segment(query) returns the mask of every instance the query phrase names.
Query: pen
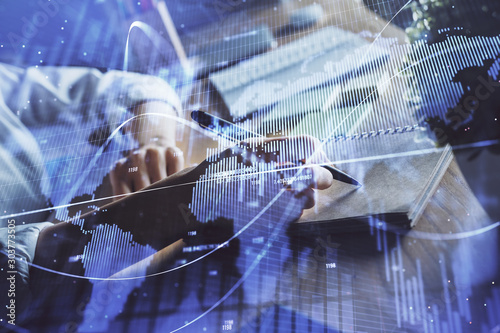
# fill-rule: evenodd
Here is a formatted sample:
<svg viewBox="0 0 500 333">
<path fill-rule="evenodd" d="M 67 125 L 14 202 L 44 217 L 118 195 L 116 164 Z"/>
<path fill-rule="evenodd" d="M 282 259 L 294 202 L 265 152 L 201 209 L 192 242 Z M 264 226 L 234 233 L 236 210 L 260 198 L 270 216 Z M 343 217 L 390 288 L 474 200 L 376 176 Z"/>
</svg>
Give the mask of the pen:
<svg viewBox="0 0 500 333">
<path fill-rule="evenodd" d="M 263 136 L 262 135 L 245 129 L 233 123 L 199 110 L 191 111 L 191 118 L 201 126 L 204 129 L 211 131 L 224 138 L 235 141 L 240 141 L 246 138 Z M 357 180 L 345 173 L 329 165 L 320 165 L 330 172 L 335 180 L 357 186 L 362 186 Z"/>
</svg>

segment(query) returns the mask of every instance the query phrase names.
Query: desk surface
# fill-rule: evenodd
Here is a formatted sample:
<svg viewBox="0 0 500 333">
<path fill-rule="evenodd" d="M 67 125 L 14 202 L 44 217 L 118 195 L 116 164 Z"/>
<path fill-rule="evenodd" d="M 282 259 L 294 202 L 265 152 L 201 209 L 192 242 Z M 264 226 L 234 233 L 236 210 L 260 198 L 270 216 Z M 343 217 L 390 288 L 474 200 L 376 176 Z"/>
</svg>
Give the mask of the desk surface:
<svg viewBox="0 0 500 333">
<path fill-rule="evenodd" d="M 500 315 L 499 280 L 498 268 L 495 258 L 498 253 L 498 232 L 468 186 L 457 163 L 453 161 L 437 188 L 416 227 L 405 234 L 394 234 L 380 229 L 366 234 L 322 234 L 303 250 L 297 250 L 284 266 L 279 277 L 281 284 L 271 284 L 273 288 L 259 284 L 259 293 L 263 290 L 275 295 L 273 301 L 259 303 L 255 314 L 258 325 L 263 325 L 264 313 L 275 306 L 290 308 L 295 315 L 285 320 L 273 310 L 274 320 L 293 330 L 302 331 L 298 317 L 302 315 L 309 318 L 308 331 L 312 331 L 316 322 L 331 330 L 365 332 L 460 332 L 476 332 L 497 326 Z M 403 46 L 405 42 L 404 33 L 371 13 L 361 3 L 344 0 L 331 2 L 319 1 L 327 13 L 320 26 L 334 25 L 355 32 L 364 32 L 369 40 L 378 37 L 393 38 Z M 273 31 L 286 22 L 286 14 L 299 6 L 307 5 L 307 1 L 287 2 L 278 8 L 269 8 L 238 15 L 235 20 L 255 24 L 266 23 Z M 223 116 L 228 115 L 223 103 L 204 80 L 200 80 L 186 105 L 187 110 L 197 107 Z M 386 119 L 389 127 L 396 115 L 406 114 L 408 123 L 413 125 L 412 113 L 396 110 L 391 102 L 401 93 L 403 77 L 395 77 L 387 94 L 378 100 L 374 108 L 377 115 Z M 204 31 L 210 38 L 186 39 L 187 43 L 208 43 L 211 38 L 217 40 L 228 33 L 239 33 L 235 28 L 248 29 L 245 24 L 238 24 L 229 19 L 221 24 Z M 195 163 L 205 158 L 207 141 L 212 148 L 217 148 L 217 142 L 204 139 L 205 133 L 185 130 L 183 144 L 204 140 L 205 145 L 200 150 L 190 144 L 191 162 Z M 396 69 L 403 62 L 404 54 L 392 54 L 390 66 Z M 278 39 L 280 45 L 302 36 L 306 31 Z M 262 268 L 259 283 L 266 280 L 266 270 Z"/>
<path fill-rule="evenodd" d="M 137 328 L 131 318 L 138 318 L 149 331 L 174 329 L 200 316 L 186 331 L 203 331 L 204 327 L 253 332 L 337 332 L 498 332 L 500 313 L 500 277 L 497 266 L 498 232 L 472 193 L 457 164 L 453 161 L 440 183 L 415 228 L 399 235 L 379 228 L 365 233 L 337 234 L 320 234 L 312 239 L 290 238 L 284 232 L 275 239 L 270 250 L 256 240 L 256 253 L 242 238 L 239 250 L 247 246 L 248 252 L 230 251 L 180 271 L 151 278 L 131 295 L 114 328 L 118 331 L 132 331 Z M 265 23 L 274 31 L 286 23 L 288 12 L 314 1 L 284 1 L 275 8 L 263 8 L 231 14 L 224 21 L 182 38 L 185 49 L 199 48 L 225 36 L 243 32 L 258 24 Z M 331 25 L 362 34 L 369 40 L 392 37 L 397 45 L 406 45 L 404 33 L 367 10 L 361 1 L 340 0 L 332 1 L 315 1 L 321 4 L 326 13 L 322 22 L 311 30 Z M 387 92 L 374 105 L 374 117 L 384 119 L 386 127 L 416 123 L 411 109 L 404 105 L 393 106 L 392 102 L 404 95 L 404 77 L 395 75 Z M 220 148 L 217 138 L 209 137 L 205 131 L 195 127 L 180 127 L 178 144 L 185 153 L 187 166 L 203 161 L 211 149 Z M 196 80 L 193 89 L 185 94 L 185 110 L 200 109 L 227 116 L 225 105 L 205 80 Z M 388 67 L 398 69 L 404 60 L 404 52 L 398 54 L 395 47 Z M 282 45 L 309 32 L 309 30 L 278 38 L 278 44 Z M 263 248 L 265 256 L 257 257 Z"/>
</svg>

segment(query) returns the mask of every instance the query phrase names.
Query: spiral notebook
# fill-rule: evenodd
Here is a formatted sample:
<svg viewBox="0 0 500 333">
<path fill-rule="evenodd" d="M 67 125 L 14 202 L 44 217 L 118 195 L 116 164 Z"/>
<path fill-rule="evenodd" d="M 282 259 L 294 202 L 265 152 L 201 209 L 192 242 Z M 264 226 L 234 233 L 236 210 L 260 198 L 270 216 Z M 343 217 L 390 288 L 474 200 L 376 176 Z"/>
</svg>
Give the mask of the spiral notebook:
<svg viewBox="0 0 500 333">
<path fill-rule="evenodd" d="M 450 147 L 436 149 L 431 141 L 422 138 L 418 131 L 354 140 L 349 139 L 328 144 L 325 149 L 331 160 L 337 162 L 336 166 L 351 175 L 363 184 L 360 188 L 335 181 L 331 188 L 317 192 L 316 207 L 306 211 L 297 223 L 291 228 L 298 228 L 302 231 L 317 231 L 327 229 L 333 231 L 357 231 L 379 226 L 405 228 L 412 228 L 418 221 L 452 161 L 453 155 Z"/>
</svg>

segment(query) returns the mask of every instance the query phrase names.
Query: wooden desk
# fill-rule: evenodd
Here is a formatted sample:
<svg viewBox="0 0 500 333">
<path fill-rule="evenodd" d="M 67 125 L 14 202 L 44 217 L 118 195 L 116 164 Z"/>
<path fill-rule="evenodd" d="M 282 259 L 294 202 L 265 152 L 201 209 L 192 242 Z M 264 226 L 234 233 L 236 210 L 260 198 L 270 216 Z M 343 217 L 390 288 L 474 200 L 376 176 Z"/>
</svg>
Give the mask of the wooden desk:
<svg viewBox="0 0 500 333">
<path fill-rule="evenodd" d="M 320 235 L 307 250 L 297 250 L 280 277 L 282 284 L 268 292 L 276 294 L 276 303 L 340 331 L 373 332 L 417 332 L 458 331 L 475 332 L 495 324 L 495 318 L 491 318 L 491 312 L 500 317 L 500 305 L 492 302 L 500 293 L 494 282 L 500 284 L 498 269 L 495 258 L 498 253 L 498 229 L 489 229 L 491 221 L 469 188 L 457 164 L 453 161 L 415 228 L 404 234 L 396 234 L 376 229 L 370 234 L 342 234 Z M 375 39 L 382 30 L 381 36 L 396 39 L 398 43 L 405 43 L 404 33 L 371 13 L 359 2 L 345 0 L 333 1 L 315 1 L 321 4 L 327 14 L 319 26 L 333 25 L 356 32 L 366 32 L 367 39 Z M 228 35 L 242 32 L 251 28 L 245 21 L 254 25 L 265 23 L 274 31 L 287 22 L 287 13 L 300 6 L 308 5 L 308 1 L 293 1 L 277 7 L 260 9 L 247 13 L 240 13 L 230 17 L 221 24 L 205 29 L 198 37 L 188 36 L 183 40 L 186 44 L 198 47 Z M 205 80 L 199 80 L 185 107 L 187 111 L 198 107 L 227 117 L 227 110 Z M 205 158 L 207 147 L 217 148 L 217 140 L 207 140 L 204 132 L 185 130 L 181 144 L 190 155 L 189 163 L 196 163 Z M 377 102 L 376 109 L 380 114 L 391 115 L 390 101 L 402 91 L 389 88 L 389 93 Z M 304 31 L 277 39 L 281 46 L 308 32 Z M 401 64 L 402 56 L 392 56 L 390 67 L 397 68 Z M 402 78 L 396 76 L 392 87 L 400 87 Z M 408 123 L 415 122 L 408 110 Z M 203 145 L 195 146 L 191 143 L 203 140 Z M 494 307 L 488 315 L 487 306 Z M 331 288 L 337 288 L 332 294 Z"/>
<path fill-rule="evenodd" d="M 375 228 L 371 233 L 323 234 L 308 240 L 292 239 L 283 243 L 275 242 L 271 249 L 275 257 L 290 246 L 292 255 L 283 259 L 277 275 L 268 277 L 268 270 L 275 262 L 265 257 L 243 285 L 233 293 L 236 303 L 225 302 L 214 310 L 222 320 L 229 313 L 240 320 L 236 324 L 241 331 L 256 332 L 265 326 L 265 314 L 278 308 L 288 310 L 287 315 L 274 313 L 272 327 L 279 327 L 284 332 L 312 331 L 320 325 L 322 331 L 363 332 L 460 332 L 487 332 L 497 327 L 500 310 L 498 286 L 500 282 L 496 258 L 498 253 L 498 228 L 488 229 L 492 223 L 470 190 L 457 164 L 453 162 L 446 173 L 415 228 L 405 233 L 397 234 Z M 148 279 L 148 283 L 142 286 L 144 294 L 155 295 L 153 301 L 130 295 L 131 303 L 118 320 L 127 324 L 132 317 L 148 320 L 148 327 L 157 327 L 158 318 L 175 321 L 169 328 L 176 328 L 209 308 L 215 303 L 204 304 L 201 311 L 195 300 L 192 305 L 185 299 L 196 299 L 203 304 L 202 290 L 215 295 L 217 301 L 223 294 L 221 286 L 225 283 L 229 289 L 248 271 L 234 267 L 246 258 L 243 253 L 227 261 L 203 262 L 200 269 L 195 267 L 174 273 Z M 232 14 L 220 24 L 205 28 L 196 34 L 183 36 L 185 49 L 198 48 L 225 36 L 247 31 L 257 24 L 264 23 L 275 30 L 287 22 L 287 14 L 298 6 L 307 5 L 313 1 L 284 2 L 282 6 Z M 319 26 L 333 25 L 356 32 L 366 31 L 367 38 L 373 40 L 382 31 L 381 36 L 394 39 L 404 45 L 405 37 L 402 31 L 391 26 L 370 12 L 359 2 L 344 0 L 329 1 L 320 0 L 327 14 Z M 187 166 L 201 162 L 208 155 L 207 149 L 218 149 L 218 140 L 196 126 L 192 128 L 180 126 L 178 145 L 185 151 Z M 185 98 L 185 111 L 201 108 L 227 117 L 225 106 L 205 80 L 198 80 Z M 379 116 L 388 116 L 388 127 L 397 111 L 409 117 L 405 121 L 412 125 L 411 110 L 393 110 L 391 103 L 401 92 L 403 76 L 397 76 L 391 81 L 393 89 L 376 102 L 375 110 Z M 300 31 L 277 39 L 280 46 L 303 35 L 309 31 Z M 403 55 L 394 56 L 388 67 L 399 68 Z M 242 301 L 244 292 L 253 299 L 262 296 L 256 303 L 248 304 Z M 213 263 L 219 276 L 207 278 L 207 272 Z M 248 316 L 233 315 L 241 309 L 248 310 Z M 170 303 L 160 309 L 161 300 L 172 299 Z M 303 317 L 307 318 L 305 328 L 298 321 Z M 189 121 L 189 111 L 184 118 Z"/>
</svg>

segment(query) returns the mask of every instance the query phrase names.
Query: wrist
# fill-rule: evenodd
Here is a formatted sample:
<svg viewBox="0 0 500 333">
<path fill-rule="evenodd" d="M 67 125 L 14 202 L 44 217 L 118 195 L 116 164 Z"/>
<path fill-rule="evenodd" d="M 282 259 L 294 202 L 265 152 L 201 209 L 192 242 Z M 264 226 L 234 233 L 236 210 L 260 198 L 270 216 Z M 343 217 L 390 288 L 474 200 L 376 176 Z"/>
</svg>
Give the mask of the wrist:
<svg viewBox="0 0 500 333">
<path fill-rule="evenodd" d="M 171 146 L 175 146 L 178 112 L 172 105 L 167 102 L 154 100 L 156 101 L 148 101 L 144 103 L 138 104 L 131 109 L 136 118 L 126 127 L 126 131 L 129 131 L 137 141 L 140 147 L 147 145 L 156 145 L 166 147 Z"/>
</svg>

